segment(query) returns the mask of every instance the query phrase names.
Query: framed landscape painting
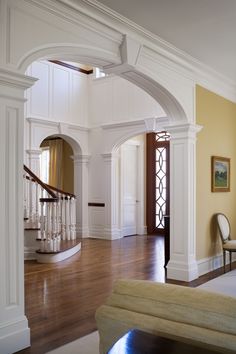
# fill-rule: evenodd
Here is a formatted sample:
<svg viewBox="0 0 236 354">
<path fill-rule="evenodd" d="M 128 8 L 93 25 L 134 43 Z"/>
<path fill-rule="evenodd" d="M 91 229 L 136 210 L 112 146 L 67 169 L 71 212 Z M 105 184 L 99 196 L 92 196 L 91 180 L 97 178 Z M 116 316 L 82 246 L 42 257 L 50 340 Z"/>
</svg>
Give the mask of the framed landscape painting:
<svg viewBox="0 0 236 354">
<path fill-rule="evenodd" d="M 220 157 L 216 156 L 212 156 L 212 192 L 226 192 L 230 191 L 230 159 L 228 158 Z"/>
</svg>

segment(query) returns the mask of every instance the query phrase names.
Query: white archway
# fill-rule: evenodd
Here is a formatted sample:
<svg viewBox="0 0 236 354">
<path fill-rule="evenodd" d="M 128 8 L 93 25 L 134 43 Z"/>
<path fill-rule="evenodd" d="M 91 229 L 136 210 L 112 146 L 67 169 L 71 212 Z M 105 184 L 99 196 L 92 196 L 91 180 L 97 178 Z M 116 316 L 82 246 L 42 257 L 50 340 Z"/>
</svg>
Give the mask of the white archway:
<svg viewBox="0 0 236 354">
<path fill-rule="evenodd" d="M 64 123 L 63 124 L 51 121 L 45 121 L 40 119 L 28 118 L 27 120 L 29 124 L 29 137 L 30 145 L 26 152 L 28 156 L 27 163 L 32 171 L 39 175 L 39 156 L 41 152 L 40 147 L 42 141 L 49 136 L 54 135 L 61 137 L 70 144 L 73 150 L 74 172 L 74 193 L 77 197 L 77 202 L 76 217 L 78 225 L 78 232 L 80 236 L 84 237 L 88 236 L 88 163 L 90 156 L 88 153 L 88 131 L 85 129 L 72 129 L 72 127 Z"/>
<path fill-rule="evenodd" d="M 173 171 L 171 186 L 171 198 L 173 202 L 171 212 L 171 259 L 168 267 L 169 277 L 185 280 L 191 280 L 197 277 L 197 267 L 195 255 L 195 138 L 197 130 L 195 124 L 195 83 L 189 71 L 177 62 L 173 64 L 158 46 L 141 33 L 136 33 L 135 29 L 118 21 L 113 21 L 84 1 L 62 1 L 58 2 L 42 1 L 1 0 L 1 35 L 0 103 L 1 107 L 0 138 L 2 149 L 0 149 L 1 173 L 0 193 L 2 197 L 0 220 L 2 227 L 2 246 L 0 250 L 1 269 L 0 280 L 1 293 L 0 298 L 0 316 L 2 320 L 0 331 L 0 343 L 3 353 L 15 352 L 30 345 L 30 333 L 24 308 L 23 219 L 22 203 L 23 197 L 22 182 L 23 146 L 24 107 L 24 91 L 34 84 L 35 80 L 23 74 L 29 64 L 39 58 L 77 60 L 101 67 L 106 70 L 122 76 L 135 83 L 158 100 L 168 115 L 168 123 L 165 128 L 171 133 L 171 167 Z M 113 148 L 117 143 L 116 135 L 118 130 L 132 129 L 128 127 L 101 127 L 103 140 L 104 175 L 107 180 L 106 208 L 105 217 L 108 235 L 112 236 L 115 228 L 114 217 L 111 212 L 113 192 L 110 186 L 112 179 Z M 88 149 L 78 160 L 84 167 L 88 163 Z"/>
</svg>

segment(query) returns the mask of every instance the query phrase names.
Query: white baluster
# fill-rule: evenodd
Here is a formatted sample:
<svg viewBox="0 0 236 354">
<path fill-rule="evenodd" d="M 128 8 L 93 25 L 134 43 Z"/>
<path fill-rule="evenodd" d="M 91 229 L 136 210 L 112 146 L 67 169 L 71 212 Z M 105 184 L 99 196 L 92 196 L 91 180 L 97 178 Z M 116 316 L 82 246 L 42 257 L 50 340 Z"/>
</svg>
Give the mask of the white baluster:
<svg viewBox="0 0 236 354">
<path fill-rule="evenodd" d="M 66 201 L 64 197 L 62 197 L 61 208 L 61 217 L 62 223 L 61 221 L 62 229 L 62 239 L 65 240 L 66 238 L 66 215 L 65 217 L 66 211 L 66 207 L 65 203 Z"/>
<path fill-rule="evenodd" d="M 65 207 L 66 207 L 65 214 L 65 219 L 66 235 L 66 239 L 69 240 L 71 239 L 70 234 L 70 215 L 69 200 L 67 196 L 65 202 L 66 202 Z"/>
<path fill-rule="evenodd" d="M 26 201 L 26 213 L 25 217 L 28 218 L 29 218 L 29 181 L 26 177 L 25 182 L 25 191 L 26 197 L 25 195 Z"/>
<path fill-rule="evenodd" d="M 58 198 L 59 198 L 57 205 L 57 225 L 58 229 L 57 230 L 58 234 L 60 237 L 61 240 L 62 234 L 62 223 L 61 214 L 62 202 L 60 194 L 59 194 Z"/>
<path fill-rule="evenodd" d="M 75 198 L 72 197 L 70 200 L 70 208 L 71 224 L 71 236 L 72 240 L 76 239 L 76 202 Z"/>
<path fill-rule="evenodd" d="M 44 240 L 45 238 L 45 223 L 44 208 L 44 202 L 41 202 L 41 209 L 40 224 L 40 234 L 41 240 Z"/>
<path fill-rule="evenodd" d="M 57 222 L 57 202 L 53 202 L 52 205 L 52 229 L 53 239 L 56 239 L 57 235 L 57 227 L 58 229 Z"/>
<path fill-rule="evenodd" d="M 39 186 L 37 182 L 35 182 L 35 220 L 38 225 L 39 219 Z"/>
<path fill-rule="evenodd" d="M 30 177 L 29 182 L 29 220 L 32 224 L 33 220 L 33 206 L 32 191 L 32 182 Z"/>
<path fill-rule="evenodd" d="M 39 192 L 39 201 L 41 197 L 42 199 L 43 197 L 43 192 L 44 190 L 42 186 L 40 184 L 39 189 L 40 187 Z M 42 215 L 42 211 L 43 211 L 41 207 L 40 206 L 39 213 L 40 211 L 40 216 L 44 215 L 44 211 Z M 39 203 L 42 205 L 40 202 Z"/>
<path fill-rule="evenodd" d="M 51 203 L 49 202 L 47 202 L 46 207 L 46 228 L 47 240 L 50 241 L 51 239 L 51 231 L 52 233 L 51 224 Z"/>
</svg>

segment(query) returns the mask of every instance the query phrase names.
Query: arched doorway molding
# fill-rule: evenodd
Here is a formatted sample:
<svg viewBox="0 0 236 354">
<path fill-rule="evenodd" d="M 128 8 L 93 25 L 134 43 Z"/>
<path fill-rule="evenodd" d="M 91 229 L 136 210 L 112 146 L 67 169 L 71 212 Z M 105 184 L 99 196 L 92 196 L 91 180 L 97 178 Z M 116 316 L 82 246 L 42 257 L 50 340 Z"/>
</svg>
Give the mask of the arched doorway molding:
<svg viewBox="0 0 236 354">
<path fill-rule="evenodd" d="M 170 277 L 186 280 L 190 280 L 197 277 L 195 251 L 195 147 L 194 116 L 195 109 L 194 100 L 194 83 L 189 72 L 176 62 L 173 66 L 170 60 L 158 53 L 159 49 L 143 36 L 135 33 L 135 30 L 117 23 L 107 22 L 104 16 L 94 8 L 84 9 L 85 3 L 73 7 L 72 2 L 21 1 L 3 0 L 1 4 L 1 38 L 2 50 L 0 58 L 1 67 L 0 72 L 1 121 L 0 126 L 2 148 L 1 153 L 0 166 L 2 173 L 0 191 L 2 197 L 1 220 L 3 240 L 0 252 L 0 258 L 3 270 L 0 275 L 1 299 L 0 317 L 3 319 L 0 331 L 0 346 L 4 352 L 16 352 L 30 345 L 30 333 L 24 307 L 23 226 L 23 212 L 22 208 L 23 192 L 22 187 L 23 139 L 25 90 L 34 84 L 35 79 L 23 75 L 29 64 L 40 58 L 76 60 L 105 68 L 134 82 L 158 100 L 165 110 L 172 125 L 168 130 L 172 134 L 173 148 L 172 152 L 173 180 L 182 182 L 177 194 L 172 196 L 173 210 L 179 208 L 178 214 L 172 217 L 172 233 L 179 234 L 178 238 L 172 238 L 174 251 L 168 271 L 172 271 Z M 110 162 L 115 154 L 106 150 L 103 155 L 107 165 L 103 172 L 111 179 L 112 170 Z M 113 229 L 111 210 L 110 208 L 105 222 L 109 222 L 108 233 L 112 235 Z M 85 166 L 88 161 L 88 153 L 78 157 L 78 162 Z M 106 198 L 111 198 L 111 190 L 108 183 Z M 179 198 L 184 201 L 183 211 L 178 203 Z M 130 37 L 138 38 L 139 42 L 134 40 Z"/>
<path fill-rule="evenodd" d="M 195 206 L 195 183 L 196 165 L 195 163 L 196 135 L 202 128 L 190 123 L 177 124 L 172 122 L 168 122 L 168 118 L 162 118 L 158 123 L 158 118 L 149 118 L 149 119 L 130 124 L 119 124 L 104 126 L 105 134 L 102 139 L 106 141 L 106 153 L 103 153 L 105 178 L 106 182 L 111 186 L 111 193 L 107 193 L 106 206 L 107 206 L 105 219 L 110 221 L 111 228 L 109 238 L 114 239 L 120 237 L 119 223 L 120 217 L 118 182 L 118 159 L 117 150 L 121 144 L 130 138 L 139 134 L 155 131 L 167 130 L 171 135 L 170 146 L 170 260 L 167 267 L 167 277 L 189 281 L 198 277 L 198 268 L 196 260 L 196 242 L 195 227 L 196 223 Z"/>
<path fill-rule="evenodd" d="M 29 148 L 26 150 L 28 158 L 27 159 L 28 164 L 32 171 L 39 175 L 39 157 L 41 152 L 40 147 L 43 140 L 48 137 L 54 135 L 61 137 L 70 144 L 73 150 L 74 172 L 74 192 L 77 197 L 77 205 L 76 214 L 79 234 L 84 237 L 88 235 L 88 164 L 90 156 L 88 152 L 88 129 L 64 123 L 59 123 L 52 121 L 46 121 L 42 119 L 30 118 L 26 118 L 29 125 L 28 133 L 29 135 L 28 140 L 30 144 Z"/>
</svg>

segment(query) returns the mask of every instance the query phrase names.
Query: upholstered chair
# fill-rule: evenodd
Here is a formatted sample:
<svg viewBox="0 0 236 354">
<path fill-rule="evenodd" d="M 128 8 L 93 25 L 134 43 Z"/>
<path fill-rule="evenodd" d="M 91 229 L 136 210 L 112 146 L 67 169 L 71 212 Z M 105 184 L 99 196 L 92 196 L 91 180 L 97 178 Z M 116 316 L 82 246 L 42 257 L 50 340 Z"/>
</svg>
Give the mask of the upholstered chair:
<svg viewBox="0 0 236 354">
<path fill-rule="evenodd" d="M 232 240 L 231 237 L 231 232 L 230 223 L 228 219 L 225 215 L 221 213 L 217 213 L 216 216 L 217 223 L 220 234 L 221 239 L 222 243 L 223 251 L 224 273 L 225 271 L 226 255 L 226 251 L 228 251 L 230 256 L 230 269 L 231 271 L 232 256 L 232 252 L 236 252 L 236 240 Z"/>
</svg>

